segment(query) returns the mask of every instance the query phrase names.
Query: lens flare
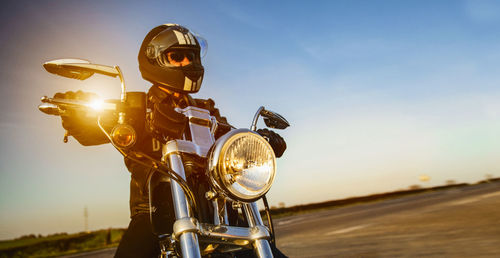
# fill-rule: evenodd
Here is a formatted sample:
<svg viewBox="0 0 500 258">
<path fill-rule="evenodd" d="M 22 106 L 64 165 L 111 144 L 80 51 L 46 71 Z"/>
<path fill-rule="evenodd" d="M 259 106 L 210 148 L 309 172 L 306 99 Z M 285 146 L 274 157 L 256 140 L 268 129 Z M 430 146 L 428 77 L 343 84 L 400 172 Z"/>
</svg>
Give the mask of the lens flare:
<svg viewBox="0 0 500 258">
<path fill-rule="evenodd" d="M 96 111 L 102 111 L 104 107 L 104 101 L 101 99 L 96 99 L 94 100 L 87 105 L 92 109 Z"/>
</svg>

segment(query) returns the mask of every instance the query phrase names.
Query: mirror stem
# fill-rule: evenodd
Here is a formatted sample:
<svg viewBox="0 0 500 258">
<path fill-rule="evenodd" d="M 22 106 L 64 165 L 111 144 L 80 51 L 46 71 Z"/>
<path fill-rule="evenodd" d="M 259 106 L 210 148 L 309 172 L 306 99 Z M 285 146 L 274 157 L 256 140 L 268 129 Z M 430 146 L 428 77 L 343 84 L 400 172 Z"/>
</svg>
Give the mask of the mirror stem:
<svg viewBox="0 0 500 258">
<path fill-rule="evenodd" d="M 118 71 L 121 84 L 121 102 L 124 103 L 126 102 L 126 91 L 124 79 L 121 69 L 120 70 L 119 66 L 115 66 L 115 69 Z"/>
<path fill-rule="evenodd" d="M 262 111 L 265 110 L 263 105 L 262 107 L 261 105 L 257 111 L 254 116 L 253 121 L 251 126 L 251 130 L 254 131 L 256 131 L 258 119 Z"/>
<path fill-rule="evenodd" d="M 121 85 L 121 103 L 125 103 L 126 101 L 126 91 L 124 79 L 121 69 L 120 70 L 119 66 L 115 66 L 115 68 L 118 72 L 118 75 L 120 79 Z M 119 115 L 118 123 L 120 124 L 124 124 L 125 122 L 125 114 L 124 112 L 120 112 Z"/>
</svg>

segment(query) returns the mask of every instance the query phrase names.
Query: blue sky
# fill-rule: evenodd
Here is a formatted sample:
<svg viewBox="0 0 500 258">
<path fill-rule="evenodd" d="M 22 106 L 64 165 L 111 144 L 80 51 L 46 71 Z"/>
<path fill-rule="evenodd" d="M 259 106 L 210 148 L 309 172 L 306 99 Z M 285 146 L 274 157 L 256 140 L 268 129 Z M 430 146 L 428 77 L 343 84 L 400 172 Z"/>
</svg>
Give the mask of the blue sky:
<svg viewBox="0 0 500 258">
<path fill-rule="evenodd" d="M 279 162 L 279 173 L 270 194 L 271 203 L 291 205 L 403 189 L 416 183 L 426 186 L 440 185 L 451 179 L 461 182 L 477 182 L 487 175 L 500 176 L 498 157 L 500 153 L 500 32 L 500 1 L 288 1 L 284 2 L 246 1 L 9 1 L 1 9 L 0 88 L 0 141 L 0 239 L 31 233 L 75 232 L 83 230 L 83 206 L 89 207 L 91 229 L 126 226 L 128 222 L 129 175 L 119 154 L 109 146 L 81 147 L 72 139 L 67 145 L 62 143 L 63 130 L 58 117 L 48 117 L 38 111 L 39 97 L 61 91 L 80 89 L 97 92 L 103 97 L 116 98 L 119 91 L 118 83 L 112 79 L 97 77 L 81 82 L 54 76 L 45 72 L 41 65 L 48 60 L 65 57 L 84 58 L 96 63 L 121 66 L 130 90 L 145 91 L 150 87 L 140 76 L 137 66 L 137 52 L 144 36 L 152 27 L 165 23 L 180 23 L 207 38 L 209 47 L 204 63 L 206 73 L 202 89 L 195 97 L 213 98 L 223 114 L 237 127 L 248 127 L 256 108 L 263 105 L 284 115 L 293 126 L 279 133 L 287 140 L 288 150 Z M 423 173 L 432 179 L 422 184 L 418 179 Z"/>
</svg>

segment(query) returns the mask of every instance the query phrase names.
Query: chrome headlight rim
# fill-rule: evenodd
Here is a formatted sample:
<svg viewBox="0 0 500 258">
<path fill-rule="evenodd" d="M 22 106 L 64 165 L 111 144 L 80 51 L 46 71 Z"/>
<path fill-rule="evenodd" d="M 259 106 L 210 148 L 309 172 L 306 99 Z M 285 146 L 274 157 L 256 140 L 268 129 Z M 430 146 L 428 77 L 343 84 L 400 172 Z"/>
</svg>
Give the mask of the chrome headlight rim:
<svg viewBox="0 0 500 258">
<path fill-rule="evenodd" d="M 276 158 L 271 146 L 264 138 L 254 131 L 247 129 L 238 129 L 228 132 L 217 140 L 209 152 L 208 158 L 208 176 L 211 184 L 217 192 L 222 194 L 226 198 L 236 201 L 247 203 L 253 202 L 263 197 L 270 189 L 273 183 L 276 173 Z M 224 152 L 228 148 L 229 142 L 235 142 L 232 140 L 250 134 L 258 137 L 263 144 L 266 145 L 272 155 L 271 159 L 273 166 L 273 170 L 269 182 L 257 196 L 251 198 L 239 196 L 228 189 L 224 183 L 222 178 L 223 174 L 222 168 L 223 164 Z"/>
</svg>

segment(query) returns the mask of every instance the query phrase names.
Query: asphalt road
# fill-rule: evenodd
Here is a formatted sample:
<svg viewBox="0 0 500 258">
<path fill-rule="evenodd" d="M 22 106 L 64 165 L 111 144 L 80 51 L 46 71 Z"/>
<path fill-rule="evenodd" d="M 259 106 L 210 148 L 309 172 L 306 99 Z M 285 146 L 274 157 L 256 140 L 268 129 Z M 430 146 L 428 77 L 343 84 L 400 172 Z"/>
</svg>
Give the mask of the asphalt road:
<svg viewBox="0 0 500 258">
<path fill-rule="evenodd" d="M 428 193 L 424 193 L 406 197 L 315 212 L 283 218 L 275 221 L 278 248 L 291 257 L 439 257 L 500 257 L 500 182 L 477 185 Z M 70 257 L 112 257 L 114 248 L 90 253 L 75 255 Z"/>
<path fill-rule="evenodd" d="M 500 257 L 500 182 L 491 183 L 416 195 L 402 198 L 329 210 L 285 218 L 276 223 L 277 243 L 281 250 L 291 257 L 447 257 Z"/>
</svg>

